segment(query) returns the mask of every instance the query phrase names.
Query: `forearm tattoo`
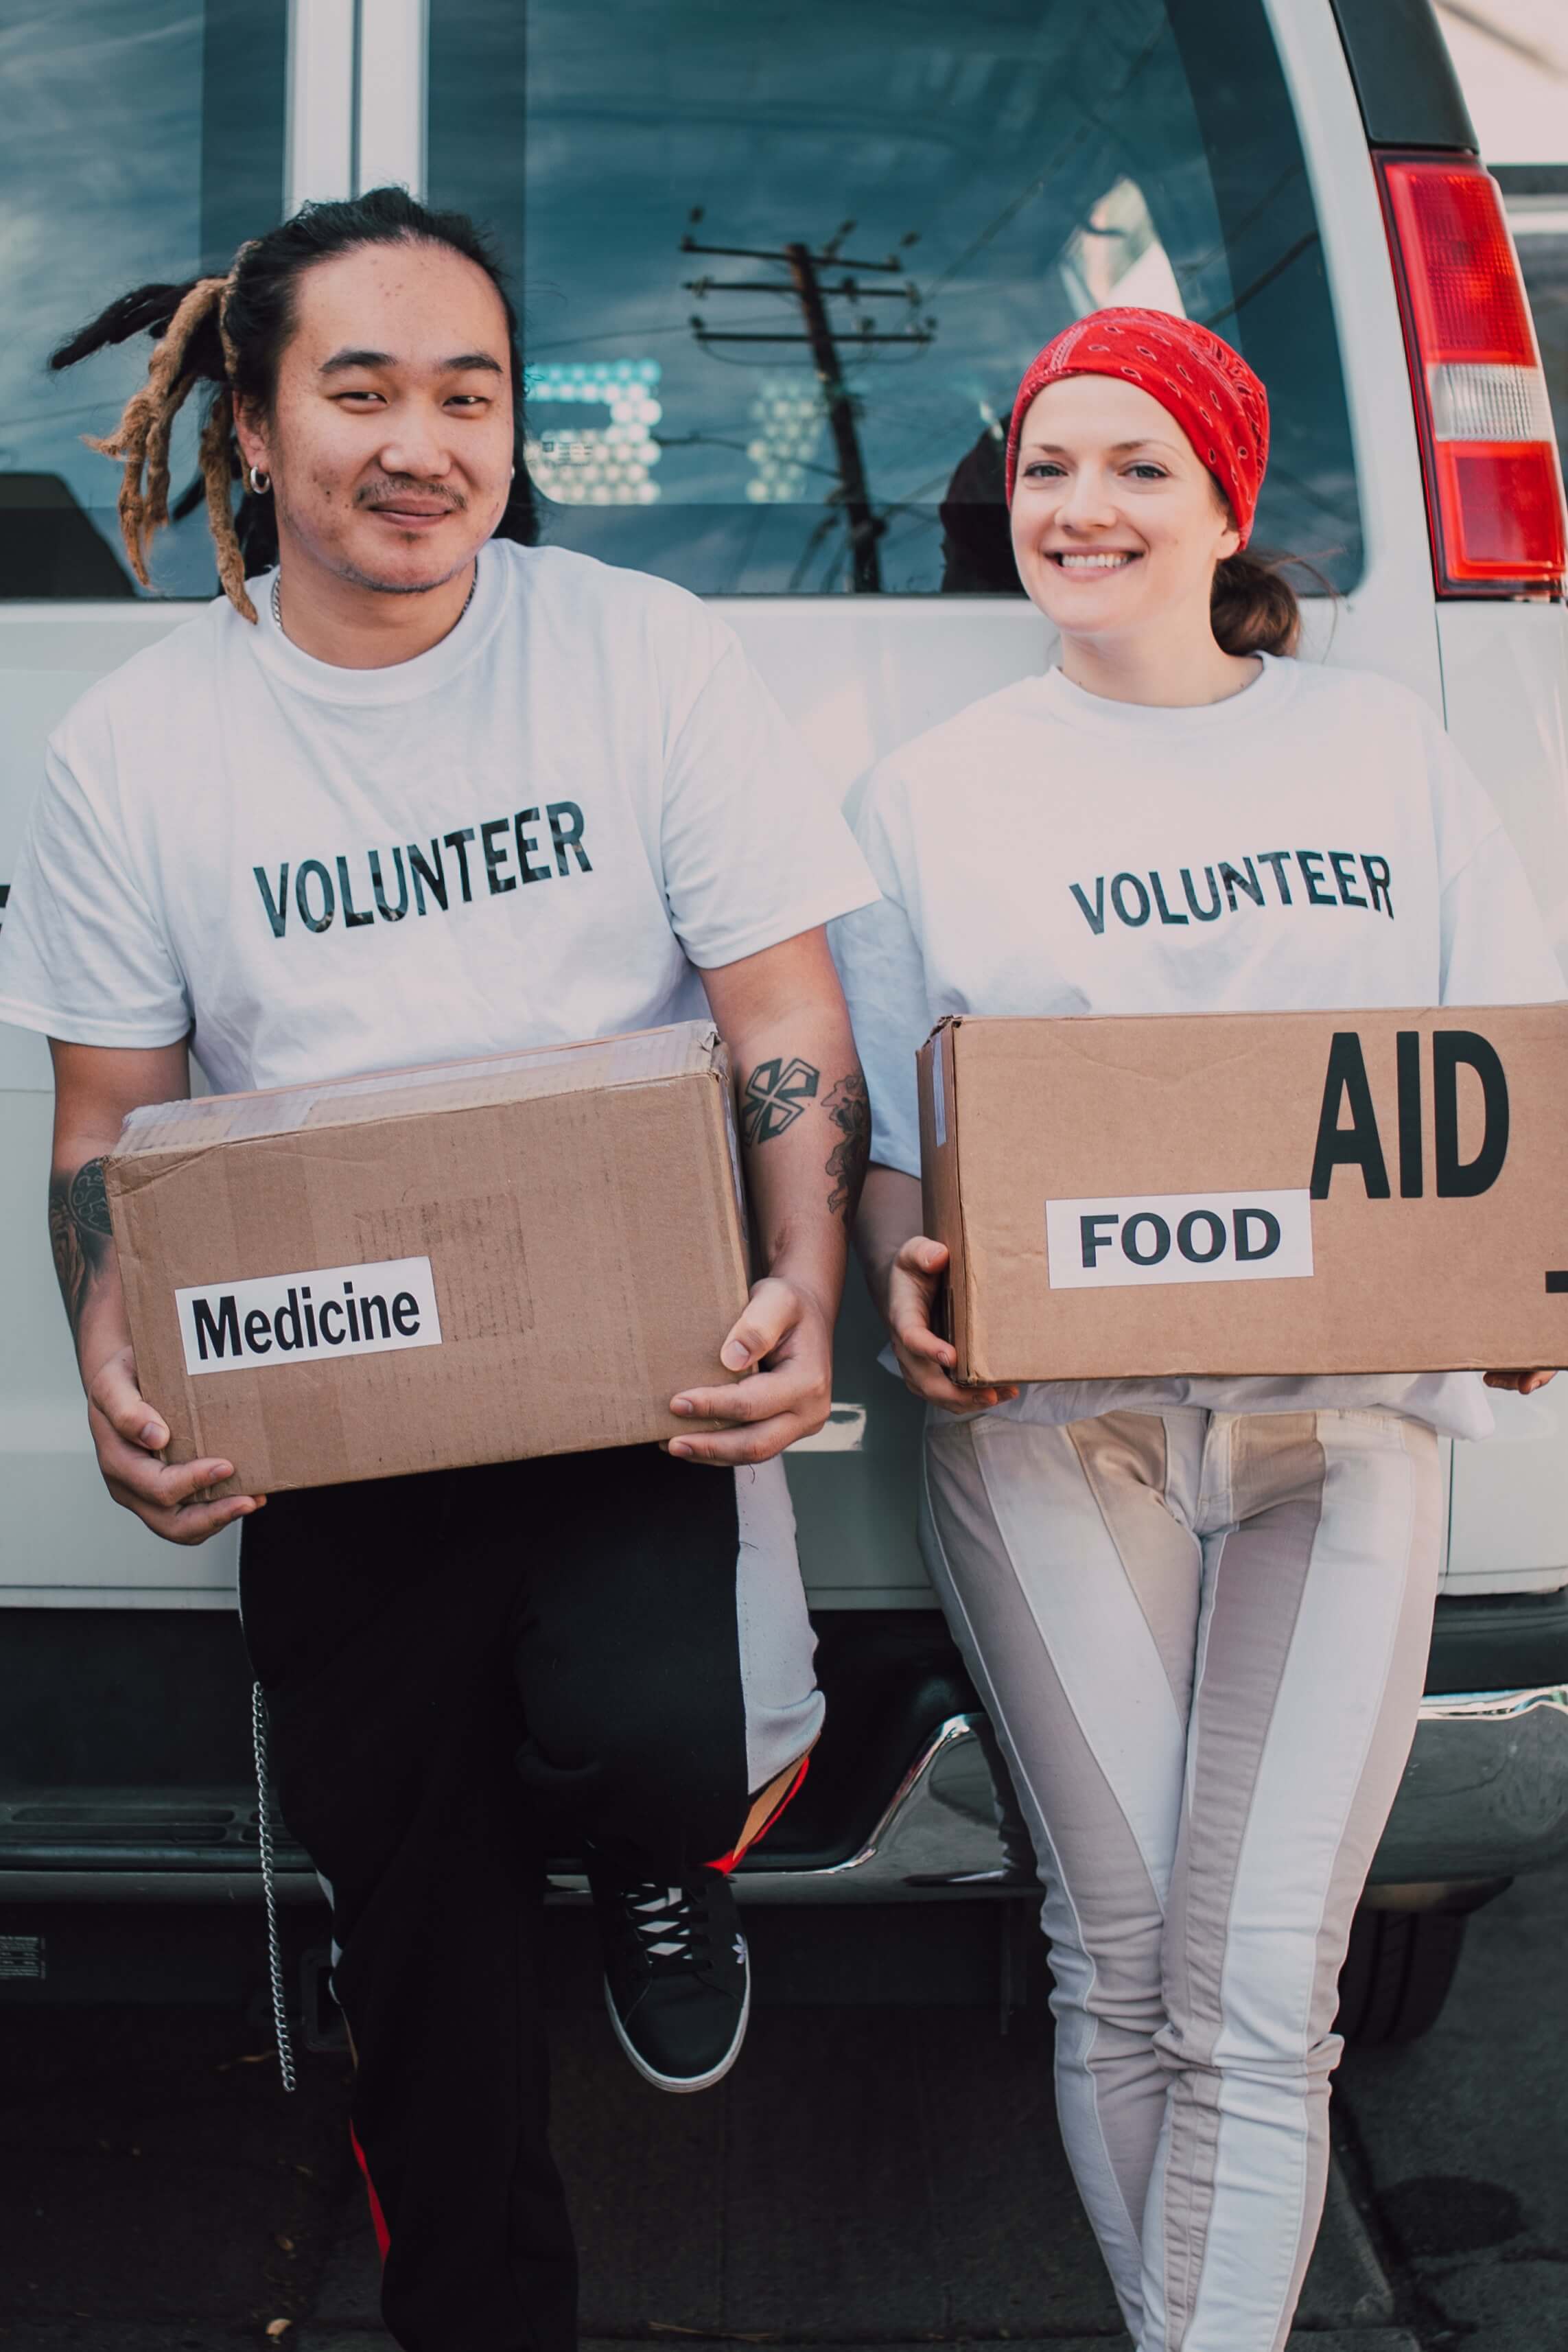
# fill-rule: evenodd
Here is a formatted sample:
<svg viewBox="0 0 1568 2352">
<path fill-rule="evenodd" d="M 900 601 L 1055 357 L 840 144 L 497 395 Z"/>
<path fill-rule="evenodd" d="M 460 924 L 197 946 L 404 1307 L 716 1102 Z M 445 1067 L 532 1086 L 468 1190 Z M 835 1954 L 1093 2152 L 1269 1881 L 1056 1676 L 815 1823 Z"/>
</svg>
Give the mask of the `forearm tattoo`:
<svg viewBox="0 0 1568 2352">
<path fill-rule="evenodd" d="M 818 1097 L 821 1071 L 800 1057 L 787 1061 L 779 1055 L 755 1066 L 746 1082 L 740 1099 L 740 1122 L 745 1143 L 754 1147 L 771 1140 L 793 1125 L 808 1104 Z"/>
<path fill-rule="evenodd" d="M 871 1117 L 864 1079 L 858 1069 L 841 1077 L 823 1094 L 820 1069 L 803 1059 L 779 1055 L 754 1066 L 741 1091 L 739 1115 L 743 1137 L 749 1148 L 766 1144 L 792 1127 L 810 1105 L 819 1101 L 839 1137 L 824 1166 L 831 1181 L 828 1212 L 849 1223 L 855 1213 L 869 1160 Z"/>
<path fill-rule="evenodd" d="M 824 1108 L 841 1135 L 825 1165 L 832 1185 L 828 1203 L 830 1214 L 841 1215 L 847 1227 L 854 1218 L 870 1159 L 871 1115 L 864 1078 L 858 1069 L 840 1079 L 825 1097 Z"/>
<path fill-rule="evenodd" d="M 52 1174 L 48 1192 L 48 1217 L 55 1267 L 73 1337 L 78 1337 L 81 1316 L 91 1285 L 106 1263 L 112 1246 L 112 1233 L 105 1185 L 103 1158 L 94 1158 L 70 1176 Z"/>
</svg>

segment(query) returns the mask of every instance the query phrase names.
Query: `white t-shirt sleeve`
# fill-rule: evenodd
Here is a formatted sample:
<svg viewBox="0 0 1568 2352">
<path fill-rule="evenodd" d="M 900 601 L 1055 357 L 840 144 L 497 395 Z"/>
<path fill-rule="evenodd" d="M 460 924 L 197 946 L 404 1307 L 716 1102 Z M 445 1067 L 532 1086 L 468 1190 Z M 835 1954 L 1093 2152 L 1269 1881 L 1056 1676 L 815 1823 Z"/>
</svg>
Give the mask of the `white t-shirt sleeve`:
<svg viewBox="0 0 1568 2352">
<path fill-rule="evenodd" d="M 674 741 L 666 770 L 661 835 L 663 869 L 672 923 L 691 962 L 702 970 L 720 967 L 768 949 L 870 901 L 876 888 L 850 830 L 807 752 L 733 636 L 727 630 Z"/>
<path fill-rule="evenodd" d="M 933 1025 L 924 961 L 909 912 L 909 880 L 896 850 L 897 813 L 888 804 L 898 790 L 881 777 L 873 779 L 860 814 L 856 836 L 882 895 L 878 900 L 834 924 L 831 937 L 867 1084 L 872 1111 L 872 1160 L 918 1177 L 921 1165 L 915 1055 Z"/>
<path fill-rule="evenodd" d="M 1564 976 L 1517 851 L 1487 793 L 1445 731 L 1429 719 L 1427 728 L 1438 857 L 1442 1004 L 1475 1006 L 1557 1002 L 1568 995 Z"/>
<path fill-rule="evenodd" d="M 1458 1005 L 1516 1004 L 1558 1002 L 1568 996 L 1563 969 L 1548 938 L 1534 896 L 1511 839 L 1500 824 L 1476 846 L 1467 863 L 1444 888 L 1441 909 L 1442 1003 Z"/>
<path fill-rule="evenodd" d="M 131 858 L 110 817 L 53 743 L 46 755 L 46 780 L 31 812 L 0 933 L 0 1019 L 78 1045 L 146 1049 L 177 1043 L 192 1027 L 192 1006 L 168 940 L 138 886 Z"/>
</svg>

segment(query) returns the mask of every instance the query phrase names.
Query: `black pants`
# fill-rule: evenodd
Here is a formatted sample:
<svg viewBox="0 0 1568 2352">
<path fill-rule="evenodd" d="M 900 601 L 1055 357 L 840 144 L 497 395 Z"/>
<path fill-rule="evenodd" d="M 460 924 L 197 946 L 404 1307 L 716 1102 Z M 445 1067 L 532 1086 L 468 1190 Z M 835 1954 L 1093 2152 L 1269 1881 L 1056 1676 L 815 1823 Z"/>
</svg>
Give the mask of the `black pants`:
<svg viewBox="0 0 1568 2352">
<path fill-rule="evenodd" d="M 748 1809 L 746 1694 L 737 1622 L 737 1506 L 735 1478 L 671 1461 L 651 1446 L 277 1496 L 245 1528 L 240 1592 L 247 1649 L 267 1695 L 277 1796 L 283 1817 L 329 1885 L 339 1959 L 334 1980 L 358 2056 L 353 2126 L 391 2237 L 382 2283 L 385 2322 L 405 2352 L 567 2352 L 575 2341 L 576 2263 L 561 2186 L 547 2144 L 548 2082 L 538 1982 L 543 1861 L 594 1840 L 673 1878 L 732 1847 Z"/>
</svg>

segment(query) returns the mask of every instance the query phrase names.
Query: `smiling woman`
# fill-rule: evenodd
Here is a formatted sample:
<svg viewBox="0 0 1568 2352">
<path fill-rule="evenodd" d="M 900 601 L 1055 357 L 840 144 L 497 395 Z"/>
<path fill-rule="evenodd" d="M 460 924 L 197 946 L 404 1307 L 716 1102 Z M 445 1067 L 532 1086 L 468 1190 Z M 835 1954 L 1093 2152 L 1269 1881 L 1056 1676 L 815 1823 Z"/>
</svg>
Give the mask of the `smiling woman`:
<svg viewBox="0 0 1568 2352">
<path fill-rule="evenodd" d="M 1484 1434 L 1490 1416 L 1474 1374 L 1414 1371 L 1349 1378 L 1195 1373 L 963 1385 L 942 1305 L 949 1250 L 925 1227 L 915 1057 L 932 1025 L 971 1014 L 1094 1024 L 1080 1050 L 1093 1058 L 1119 1017 L 1559 1001 L 1563 984 L 1516 852 L 1427 705 L 1386 677 L 1293 660 L 1216 624 L 1215 577 L 1245 558 L 1271 436 L 1265 387 L 1238 352 L 1201 324 L 1130 306 L 1106 308 L 1053 337 L 1022 376 L 1007 446 L 1012 544 L 1026 591 L 1061 634 L 1060 666 L 983 697 L 880 762 L 861 802 L 859 833 L 883 896 L 837 926 L 836 944 L 872 1101 L 872 1159 L 857 1239 L 906 1385 L 926 1403 L 921 1537 L 934 1583 L 1009 1761 L 1045 1885 L 1062 2136 L 1133 2338 L 1146 2352 L 1283 2345 L 1322 2209 L 1337 1980 L 1358 1896 L 1413 1739 L 1439 1567 L 1439 1434 Z M 1225 1279 L 1253 1274 L 1270 1227 L 1227 1223 L 1188 1194 L 1186 1219 L 1143 1197 L 1122 1200 L 1123 1264 L 1197 1281 L 1232 1247 Z M 1086 1279 L 1114 1244 L 1111 1216 L 1077 1220 Z M 1553 1375 L 1525 1368 L 1489 1376 L 1525 1393 Z M 1061 1286 L 1061 1223 L 1051 1214 L 1051 1280 Z"/>
<path fill-rule="evenodd" d="M 1063 669 L 1089 690 L 1115 693 L 1114 676 L 1134 645 L 1145 684 L 1131 698 L 1176 705 L 1221 698 L 1252 682 L 1255 654 L 1291 655 L 1301 628 L 1295 596 L 1277 571 L 1245 556 L 1269 452 L 1270 418 L 1260 383 L 1232 349 L 1202 327 L 1135 308 L 1100 311 L 1051 341 L 1027 372 L 1015 402 L 1005 457 L 1014 556 L 1026 592 L 1063 635 Z"/>
</svg>

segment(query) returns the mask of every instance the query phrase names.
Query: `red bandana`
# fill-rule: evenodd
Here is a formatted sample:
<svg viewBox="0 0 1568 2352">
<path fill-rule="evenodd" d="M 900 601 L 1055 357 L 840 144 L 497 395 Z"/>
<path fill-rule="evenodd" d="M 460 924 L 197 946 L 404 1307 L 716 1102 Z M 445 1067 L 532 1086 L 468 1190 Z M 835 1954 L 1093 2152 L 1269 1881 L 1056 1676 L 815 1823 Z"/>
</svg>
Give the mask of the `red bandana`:
<svg viewBox="0 0 1568 2352">
<path fill-rule="evenodd" d="M 1170 413 L 1226 494 L 1244 546 L 1250 530 L 1268 457 L 1269 410 L 1264 385 L 1238 352 L 1207 327 L 1166 313 L 1124 306 L 1095 311 L 1067 328 L 1039 353 L 1024 375 L 1013 408 L 1007 450 L 1007 498 L 1012 504 L 1020 431 L 1031 403 L 1046 385 L 1063 377 L 1085 373 L 1119 377 L 1135 383 Z"/>
</svg>

